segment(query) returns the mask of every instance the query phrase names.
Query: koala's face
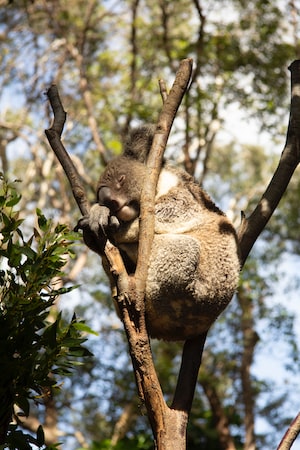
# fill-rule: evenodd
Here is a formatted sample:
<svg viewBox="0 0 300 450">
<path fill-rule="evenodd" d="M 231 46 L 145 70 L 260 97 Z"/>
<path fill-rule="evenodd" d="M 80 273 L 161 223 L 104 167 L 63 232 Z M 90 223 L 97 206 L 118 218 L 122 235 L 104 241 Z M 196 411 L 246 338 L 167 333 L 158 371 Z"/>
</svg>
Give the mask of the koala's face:
<svg viewBox="0 0 300 450">
<path fill-rule="evenodd" d="M 108 207 L 112 215 L 116 216 L 119 220 L 127 222 L 133 220 L 138 217 L 140 210 L 140 197 L 144 178 L 146 175 L 146 169 L 145 165 L 137 161 L 122 156 L 110 162 L 99 180 L 97 190 L 97 197 L 99 204 Z"/>
</svg>

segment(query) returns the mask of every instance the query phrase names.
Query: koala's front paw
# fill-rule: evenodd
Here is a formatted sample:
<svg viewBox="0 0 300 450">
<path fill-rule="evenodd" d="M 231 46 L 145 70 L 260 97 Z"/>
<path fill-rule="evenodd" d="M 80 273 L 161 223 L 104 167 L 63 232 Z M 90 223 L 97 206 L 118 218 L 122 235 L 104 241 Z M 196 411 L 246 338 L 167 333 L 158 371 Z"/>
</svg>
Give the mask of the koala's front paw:
<svg viewBox="0 0 300 450">
<path fill-rule="evenodd" d="M 102 206 L 98 204 L 94 204 L 91 208 L 89 216 L 89 226 L 92 232 L 93 232 L 98 236 L 101 231 L 103 235 L 106 236 L 106 229 L 108 228 L 110 220 L 110 211 L 108 207 Z"/>
<path fill-rule="evenodd" d="M 107 207 L 96 204 L 91 207 L 90 214 L 82 217 L 78 222 L 74 230 L 77 231 L 81 229 L 83 232 L 83 239 L 87 246 L 94 251 L 100 254 L 103 254 L 105 244 L 109 234 L 111 234 L 118 230 L 120 224 L 118 220 L 115 216 L 110 216 L 110 211 Z"/>
<path fill-rule="evenodd" d="M 91 207 L 90 214 L 82 217 L 78 222 L 78 223 L 74 230 L 77 231 L 81 228 L 84 232 L 88 229 L 97 236 L 102 235 L 107 237 L 107 232 L 114 232 L 118 230 L 120 223 L 116 216 L 111 216 L 109 208 L 96 204 Z"/>
</svg>

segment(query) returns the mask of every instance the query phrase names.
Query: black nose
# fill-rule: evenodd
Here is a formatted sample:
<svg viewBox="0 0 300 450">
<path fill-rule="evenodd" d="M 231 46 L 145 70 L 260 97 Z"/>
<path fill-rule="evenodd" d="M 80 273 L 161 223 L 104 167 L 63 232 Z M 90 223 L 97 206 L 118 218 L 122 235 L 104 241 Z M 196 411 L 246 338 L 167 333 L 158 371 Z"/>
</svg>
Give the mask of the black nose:
<svg viewBox="0 0 300 450">
<path fill-rule="evenodd" d="M 110 188 L 106 187 L 101 187 L 98 192 L 98 200 L 99 204 L 105 206 L 109 208 L 111 212 L 113 212 L 117 211 L 120 207 L 120 203 L 118 200 L 113 194 Z"/>
</svg>

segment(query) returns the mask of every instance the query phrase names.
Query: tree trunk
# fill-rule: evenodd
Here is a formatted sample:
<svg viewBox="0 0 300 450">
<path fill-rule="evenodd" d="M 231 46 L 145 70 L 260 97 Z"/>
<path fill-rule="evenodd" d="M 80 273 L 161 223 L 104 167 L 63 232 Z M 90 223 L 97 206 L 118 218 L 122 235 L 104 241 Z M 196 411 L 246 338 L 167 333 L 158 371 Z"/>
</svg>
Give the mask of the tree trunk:
<svg viewBox="0 0 300 450">
<path fill-rule="evenodd" d="M 162 416 L 161 427 L 158 428 L 155 437 L 155 448 L 158 450 L 186 450 L 186 430 L 188 419 L 188 414 L 183 411 L 178 411 L 171 409 L 166 406 L 166 408 Z"/>
</svg>

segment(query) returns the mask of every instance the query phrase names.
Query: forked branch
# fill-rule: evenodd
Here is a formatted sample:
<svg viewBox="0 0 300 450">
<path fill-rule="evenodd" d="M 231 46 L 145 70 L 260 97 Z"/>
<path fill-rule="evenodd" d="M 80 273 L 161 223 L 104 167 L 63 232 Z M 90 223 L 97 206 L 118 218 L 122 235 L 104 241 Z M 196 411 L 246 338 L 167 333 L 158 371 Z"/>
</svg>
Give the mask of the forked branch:
<svg viewBox="0 0 300 450">
<path fill-rule="evenodd" d="M 185 428 L 187 421 L 187 412 L 183 410 L 183 416 L 174 414 L 166 405 L 156 373 L 152 358 L 150 343 L 145 324 L 144 301 L 144 296 L 147 274 L 147 262 L 149 258 L 154 232 L 154 201 L 157 181 L 160 172 L 163 155 L 174 118 L 188 85 L 192 69 L 192 59 L 182 60 L 175 81 L 169 95 L 164 94 L 164 101 L 162 110 L 160 114 L 147 165 L 148 175 L 145 181 L 141 201 L 141 216 L 138 263 L 135 277 L 129 281 L 118 250 L 112 246 L 109 252 L 106 245 L 105 253 L 110 265 L 116 274 L 119 295 L 118 300 L 128 341 L 139 392 L 145 401 L 150 421 L 158 448 L 171 449 L 176 441 L 178 449 L 185 447 Z M 51 86 L 47 93 L 54 115 L 54 122 L 50 129 L 45 131 L 50 144 L 64 169 L 70 183 L 74 197 L 83 215 L 87 214 L 89 210 L 89 205 L 77 171 L 65 149 L 61 141 L 61 135 L 66 118 L 66 114 L 61 103 L 56 86 Z"/>
</svg>

